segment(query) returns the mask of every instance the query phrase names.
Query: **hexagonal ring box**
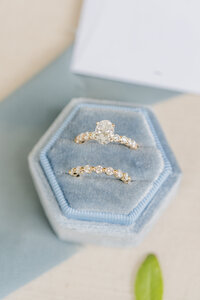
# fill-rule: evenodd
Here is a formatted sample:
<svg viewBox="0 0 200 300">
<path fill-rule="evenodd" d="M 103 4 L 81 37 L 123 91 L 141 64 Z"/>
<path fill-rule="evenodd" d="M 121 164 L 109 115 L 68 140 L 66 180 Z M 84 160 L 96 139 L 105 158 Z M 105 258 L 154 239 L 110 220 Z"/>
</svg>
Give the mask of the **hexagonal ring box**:
<svg viewBox="0 0 200 300">
<path fill-rule="evenodd" d="M 48 219 L 55 232 L 61 239 L 85 243 L 91 243 L 116 246 L 136 245 L 150 229 L 153 223 L 158 217 L 163 209 L 175 193 L 181 178 L 181 172 L 174 156 L 166 140 L 158 122 L 152 111 L 147 107 L 132 105 L 128 103 L 89 99 L 72 99 L 52 125 L 36 145 L 29 156 L 29 164 L 31 173 L 42 204 Z M 139 149 L 135 150 L 118 143 L 101 144 L 96 141 L 90 141 L 80 144 L 74 142 L 75 137 L 82 132 L 93 132 L 97 122 L 102 120 L 110 120 L 115 126 L 115 131 L 121 136 L 126 136 L 136 141 L 139 145 Z M 79 177 L 70 176 L 68 172 L 72 168 L 84 165 L 109 167 L 122 170 L 130 175 L 132 179 L 131 183 L 126 184 L 114 177 L 103 174 L 84 174 Z"/>
</svg>

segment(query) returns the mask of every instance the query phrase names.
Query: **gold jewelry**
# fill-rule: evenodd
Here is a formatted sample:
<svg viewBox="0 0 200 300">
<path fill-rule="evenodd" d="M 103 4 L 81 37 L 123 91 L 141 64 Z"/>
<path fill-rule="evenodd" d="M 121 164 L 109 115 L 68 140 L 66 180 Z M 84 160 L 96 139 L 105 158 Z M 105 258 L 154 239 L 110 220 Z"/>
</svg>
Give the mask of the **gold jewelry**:
<svg viewBox="0 0 200 300">
<path fill-rule="evenodd" d="M 107 144 L 111 142 L 116 142 L 124 145 L 132 149 L 136 150 L 139 146 L 135 141 L 134 139 L 128 138 L 125 136 L 121 136 L 117 134 L 114 134 L 114 130 L 115 124 L 113 124 L 109 121 L 107 120 L 103 120 L 101 121 L 96 123 L 96 127 L 94 132 L 88 132 L 82 133 L 77 136 L 74 141 L 78 144 L 80 144 L 90 140 L 95 140 L 101 144 Z"/>
<path fill-rule="evenodd" d="M 111 167 L 107 167 L 107 168 L 100 166 L 101 165 L 94 167 L 95 166 L 86 165 L 84 166 L 78 166 L 74 168 L 73 168 L 68 172 L 71 176 L 78 177 L 82 174 L 85 173 L 89 174 L 93 172 L 97 172 L 95 173 L 100 174 L 104 173 L 109 176 L 113 175 L 118 179 L 119 179 L 125 183 L 129 183 L 131 181 L 131 177 L 127 174 L 129 173 L 125 173 L 120 170 L 116 170 Z"/>
</svg>

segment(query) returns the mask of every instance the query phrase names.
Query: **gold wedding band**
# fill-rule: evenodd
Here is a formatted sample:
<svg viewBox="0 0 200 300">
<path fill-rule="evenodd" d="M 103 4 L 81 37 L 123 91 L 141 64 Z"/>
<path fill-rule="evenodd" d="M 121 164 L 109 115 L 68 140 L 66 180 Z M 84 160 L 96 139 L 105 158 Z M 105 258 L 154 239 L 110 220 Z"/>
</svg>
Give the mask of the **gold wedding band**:
<svg viewBox="0 0 200 300">
<path fill-rule="evenodd" d="M 109 176 L 113 175 L 118 179 L 124 182 L 124 183 L 128 183 L 131 182 L 131 177 L 127 174 L 129 173 L 125 173 L 120 170 L 113 169 L 112 167 L 106 167 L 106 168 L 99 165 L 100 166 L 93 167 L 95 166 L 86 165 L 84 166 L 78 166 L 74 168 L 73 168 L 68 172 L 71 176 L 78 177 L 82 174 L 85 173 L 89 174 L 93 172 L 98 173 L 96 174 L 101 174 L 103 173 Z"/>
</svg>

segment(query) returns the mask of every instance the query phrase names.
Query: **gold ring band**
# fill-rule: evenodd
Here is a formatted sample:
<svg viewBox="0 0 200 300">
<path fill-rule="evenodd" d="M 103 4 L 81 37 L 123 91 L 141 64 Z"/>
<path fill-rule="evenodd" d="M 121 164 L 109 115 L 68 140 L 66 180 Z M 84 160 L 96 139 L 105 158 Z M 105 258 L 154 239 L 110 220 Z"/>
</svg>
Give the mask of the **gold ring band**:
<svg viewBox="0 0 200 300">
<path fill-rule="evenodd" d="M 75 143 L 80 144 L 90 140 L 94 140 L 100 143 L 101 144 L 107 144 L 111 142 L 114 142 L 122 144 L 132 149 L 136 150 L 139 146 L 134 139 L 129 138 L 125 136 L 121 136 L 117 134 L 114 134 L 114 127 L 116 126 L 109 121 L 107 120 L 103 120 L 101 121 L 96 123 L 96 127 L 95 131 L 91 132 L 85 132 L 78 135 L 75 139 Z"/>
<path fill-rule="evenodd" d="M 72 176 L 77 177 L 84 173 L 90 174 L 90 173 L 94 172 L 98 174 L 102 174 L 103 173 L 109 176 L 113 175 L 118 179 L 124 182 L 124 183 L 128 183 L 131 182 L 131 177 L 127 174 L 129 173 L 125 173 L 120 170 L 113 169 L 112 167 L 105 167 L 107 168 L 100 166 L 101 165 L 95 167 L 95 166 L 86 165 L 84 166 L 78 166 L 74 168 L 70 169 L 68 173 Z"/>
</svg>

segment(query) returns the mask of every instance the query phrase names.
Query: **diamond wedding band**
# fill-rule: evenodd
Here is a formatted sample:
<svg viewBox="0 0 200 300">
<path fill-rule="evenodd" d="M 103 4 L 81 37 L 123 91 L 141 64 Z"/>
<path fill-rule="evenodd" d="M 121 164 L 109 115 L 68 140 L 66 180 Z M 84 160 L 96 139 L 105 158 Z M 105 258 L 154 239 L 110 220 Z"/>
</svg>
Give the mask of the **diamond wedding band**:
<svg viewBox="0 0 200 300">
<path fill-rule="evenodd" d="M 100 143 L 101 144 L 107 144 L 111 142 L 114 142 L 122 144 L 130 148 L 135 150 L 139 147 L 135 140 L 127 137 L 116 134 L 114 132 L 115 125 L 111 122 L 107 120 L 103 120 L 101 121 L 96 123 L 96 127 L 94 132 L 88 132 L 82 133 L 77 136 L 74 141 L 78 144 L 80 144 L 90 140 L 94 140 Z"/>
<path fill-rule="evenodd" d="M 124 182 L 124 183 L 128 183 L 131 182 L 131 177 L 127 174 L 129 173 L 125 173 L 120 170 L 116 170 L 111 167 L 107 167 L 107 168 L 100 166 L 101 165 L 95 167 L 93 166 L 87 165 L 85 166 L 78 166 L 74 168 L 73 168 L 68 172 L 71 176 L 78 177 L 82 174 L 85 173 L 89 174 L 93 172 L 98 173 L 96 174 L 101 174 L 103 173 L 109 176 L 113 175 L 118 179 Z"/>
</svg>

